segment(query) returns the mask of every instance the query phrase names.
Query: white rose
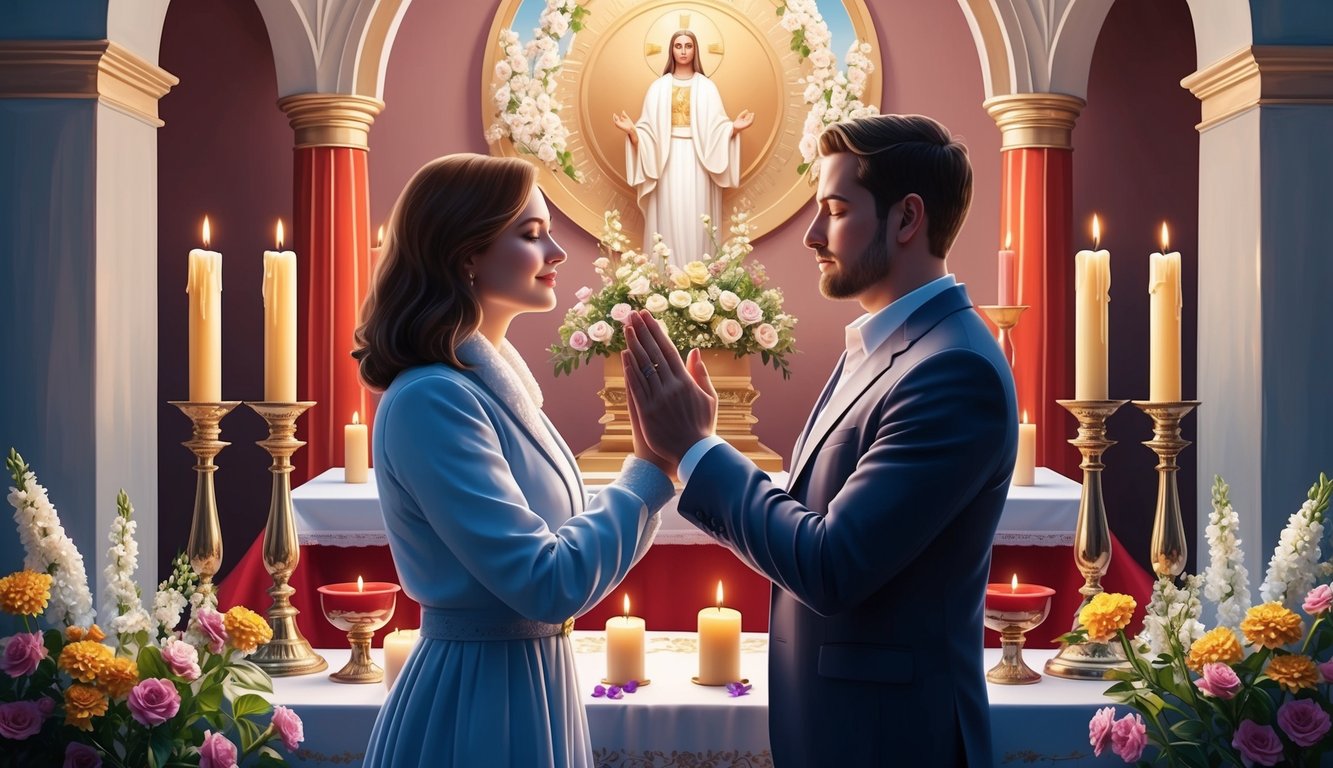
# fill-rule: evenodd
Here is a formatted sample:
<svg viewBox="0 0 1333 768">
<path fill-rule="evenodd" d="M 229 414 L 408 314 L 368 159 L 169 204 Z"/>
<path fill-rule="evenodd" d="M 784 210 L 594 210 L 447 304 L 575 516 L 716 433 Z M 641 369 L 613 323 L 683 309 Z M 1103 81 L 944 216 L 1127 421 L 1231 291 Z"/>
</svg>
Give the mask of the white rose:
<svg viewBox="0 0 1333 768">
<path fill-rule="evenodd" d="M 758 304 L 751 300 L 746 299 L 740 302 L 736 311 L 738 320 L 744 325 L 751 325 L 763 319 L 763 310 Z"/>
<path fill-rule="evenodd" d="M 506 81 L 513 75 L 513 70 L 509 63 L 506 61 L 501 60 L 495 64 L 495 77 L 501 81 Z"/>
<path fill-rule="evenodd" d="M 623 324 L 629 316 L 633 309 L 626 303 L 617 303 L 611 308 L 610 315 L 612 319 Z"/>
<path fill-rule="evenodd" d="M 639 276 L 629 282 L 628 289 L 629 296 L 641 296 L 647 294 L 651 289 L 651 284 L 648 278 L 643 276 Z"/>
<path fill-rule="evenodd" d="M 611 325 L 604 321 L 598 321 L 590 326 L 587 331 L 587 335 L 594 341 L 600 343 L 604 343 L 610 341 L 614 336 L 614 330 Z"/>
<path fill-rule="evenodd" d="M 711 319 L 714 313 L 714 306 L 711 302 L 705 301 L 697 301 L 689 305 L 688 313 L 691 318 L 697 322 L 706 322 Z"/>
<path fill-rule="evenodd" d="M 731 291 L 727 290 L 721 292 L 718 298 L 718 303 L 724 311 L 731 311 L 735 310 L 741 301 L 738 295 Z"/>
<path fill-rule="evenodd" d="M 658 314 L 666 310 L 669 305 L 667 298 L 658 293 L 654 293 L 645 299 L 645 308 L 650 312 L 654 314 Z"/>
<path fill-rule="evenodd" d="M 714 329 L 715 335 L 725 344 L 729 345 L 733 344 L 741 338 L 743 334 L 743 327 L 734 319 L 727 318 L 720 321 Z"/>
<path fill-rule="evenodd" d="M 757 343 L 764 349 L 771 349 L 776 346 L 779 340 L 779 334 L 773 326 L 767 323 L 761 323 L 753 328 L 752 333 Z"/>
<path fill-rule="evenodd" d="M 692 301 L 692 297 L 690 293 L 684 290 L 672 290 L 668 296 L 669 302 L 672 306 L 679 308 L 684 308 L 690 306 Z"/>
<path fill-rule="evenodd" d="M 545 144 L 545 143 L 538 147 L 537 158 L 544 163 L 549 163 L 555 161 L 556 157 L 556 150 L 549 144 Z"/>
<path fill-rule="evenodd" d="M 633 265 L 625 264 L 616 269 L 614 274 L 617 280 L 625 280 L 630 275 L 633 270 Z"/>
</svg>

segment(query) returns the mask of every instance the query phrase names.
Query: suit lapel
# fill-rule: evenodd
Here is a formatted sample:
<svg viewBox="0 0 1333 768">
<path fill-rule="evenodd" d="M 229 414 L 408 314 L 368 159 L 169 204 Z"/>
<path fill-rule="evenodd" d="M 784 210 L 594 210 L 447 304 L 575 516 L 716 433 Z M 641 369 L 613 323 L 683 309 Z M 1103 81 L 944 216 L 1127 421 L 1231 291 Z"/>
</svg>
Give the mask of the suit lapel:
<svg viewBox="0 0 1333 768">
<path fill-rule="evenodd" d="M 813 426 L 807 425 L 794 460 L 788 487 L 793 487 L 812 456 L 832 428 L 839 423 L 856 401 L 889 370 L 897 357 L 945 317 L 971 305 L 964 289 L 960 285 L 945 290 L 917 310 L 851 374 L 851 378 L 829 398 L 827 393 L 836 378 L 831 379 L 826 391 L 827 403 L 812 416 Z"/>
</svg>

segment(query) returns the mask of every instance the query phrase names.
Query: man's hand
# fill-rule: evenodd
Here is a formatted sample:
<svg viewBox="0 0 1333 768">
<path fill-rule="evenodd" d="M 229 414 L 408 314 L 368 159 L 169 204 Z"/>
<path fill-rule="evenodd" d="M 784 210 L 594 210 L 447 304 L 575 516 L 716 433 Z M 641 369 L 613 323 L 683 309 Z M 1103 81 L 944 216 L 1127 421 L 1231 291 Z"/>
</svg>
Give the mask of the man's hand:
<svg viewBox="0 0 1333 768">
<path fill-rule="evenodd" d="M 632 415 L 638 413 L 633 426 L 641 429 L 648 448 L 671 465 L 678 465 L 684 454 L 698 441 L 714 432 L 716 423 L 717 396 L 698 351 L 691 350 L 687 363 L 683 363 L 664 331 L 649 312 L 642 310 L 631 314 L 625 325 L 627 348 L 622 355 Z"/>
</svg>

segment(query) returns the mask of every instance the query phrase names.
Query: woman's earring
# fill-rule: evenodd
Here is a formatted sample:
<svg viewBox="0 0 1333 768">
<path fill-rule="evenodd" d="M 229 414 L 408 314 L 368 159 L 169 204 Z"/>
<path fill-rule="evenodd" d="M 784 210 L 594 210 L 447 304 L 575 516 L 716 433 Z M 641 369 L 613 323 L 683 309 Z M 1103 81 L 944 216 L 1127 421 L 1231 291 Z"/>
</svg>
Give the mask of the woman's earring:
<svg viewBox="0 0 1333 768">
<path fill-rule="evenodd" d="M 475 283 L 475 274 L 469 270 L 468 275 L 470 283 Z"/>
</svg>

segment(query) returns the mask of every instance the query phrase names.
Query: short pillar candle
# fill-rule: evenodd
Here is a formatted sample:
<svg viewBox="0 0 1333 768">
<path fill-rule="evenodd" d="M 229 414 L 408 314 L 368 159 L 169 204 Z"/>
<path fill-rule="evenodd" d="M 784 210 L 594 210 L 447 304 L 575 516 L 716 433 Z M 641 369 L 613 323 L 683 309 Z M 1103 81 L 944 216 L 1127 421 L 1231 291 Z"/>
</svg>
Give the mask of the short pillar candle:
<svg viewBox="0 0 1333 768">
<path fill-rule="evenodd" d="M 623 685 L 631 680 L 643 682 L 645 678 L 644 670 L 645 660 L 645 619 L 630 615 L 628 594 L 624 598 L 624 615 L 610 617 L 606 622 L 607 644 L 607 663 L 606 682 L 615 685 Z"/>
<path fill-rule="evenodd" d="M 716 607 L 708 607 L 699 611 L 698 618 L 699 652 L 699 671 L 697 682 L 703 685 L 721 685 L 740 680 L 740 649 L 741 613 L 737 610 L 724 607 L 722 582 L 718 581 Z"/>
<path fill-rule="evenodd" d="M 394 683 L 410 656 L 420 637 L 420 631 L 416 629 L 397 629 L 384 636 L 383 646 L 385 662 L 385 680 L 386 688 L 392 689 Z"/>
</svg>

